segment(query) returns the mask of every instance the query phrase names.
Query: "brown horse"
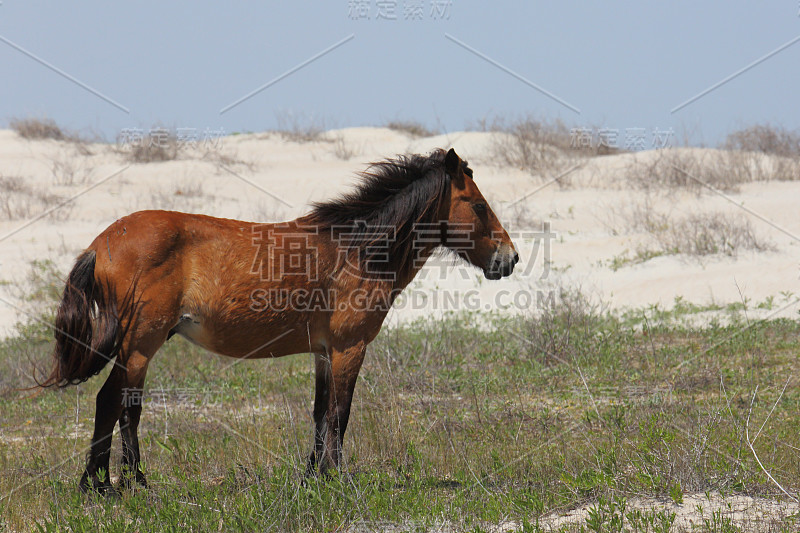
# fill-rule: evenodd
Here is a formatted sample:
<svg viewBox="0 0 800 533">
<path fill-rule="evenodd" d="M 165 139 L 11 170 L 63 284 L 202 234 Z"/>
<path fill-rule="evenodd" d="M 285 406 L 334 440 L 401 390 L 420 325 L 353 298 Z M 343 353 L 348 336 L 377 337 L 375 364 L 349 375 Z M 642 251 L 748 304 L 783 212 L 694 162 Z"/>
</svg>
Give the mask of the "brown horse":
<svg viewBox="0 0 800 533">
<path fill-rule="evenodd" d="M 53 371 L 42 385 L 63 387 L 88 380 L 116 357 L 113 368 L 97 396 L 95 427 L 86 467 L 79 485 L 83 491 L 114 492 L 108 474 L 112 430 L 119 422 L 123 445 L 121 485 L 147 484 L 139 466 L 138 428 L 142 402 L 126 402 L 126 393 L 143 389 L 148 364 L 162 344 L 176 333 L 211 351 L 235 358 L 266 358 L 301 353 L 315 353 L 314 445 L 308 461 L 308 474 L 339 466 L 355 383 L 368 345 L 377 335 L 395 297 L 410 282 L 436 248 L 445 247 L 483 271 L 488 280 L 510 275 L 518 259 L 513 243 L 473 181 L 472 171 L 452 149 L 435 151 L 429 156 L 411 155 L 370 165 L 357 189 L 337 200 L 315 204 L 310 214 L 286 223 L 260 224 L 166 211 L 141 211 L 119 219 L 97 237 L 79 257 L 69 276 L 57 314 Z"/>
</svg>

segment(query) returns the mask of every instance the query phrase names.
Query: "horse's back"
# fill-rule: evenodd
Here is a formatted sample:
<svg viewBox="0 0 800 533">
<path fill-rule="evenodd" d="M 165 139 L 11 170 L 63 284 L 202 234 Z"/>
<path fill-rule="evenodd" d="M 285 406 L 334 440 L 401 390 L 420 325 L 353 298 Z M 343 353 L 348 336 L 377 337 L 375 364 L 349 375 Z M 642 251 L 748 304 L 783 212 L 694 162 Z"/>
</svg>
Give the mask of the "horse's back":
<svg viewBox="0 0 800 533">
<path fill-rule="evenodd" d="M 275 278 L 262 269 L 263 258 L 281 248 L 267 249 L 262 246 L 270 241 L 269 233 L 295 232 L 294 223 L 262 224 L 168 211 L 140 211 L 119 219 L 96 238 L 91 247 L 98 256 L 97 271 L 120 287 L 130 287 L 135 279 L 144 315 L 165 334 L 176 333 L 212 351 L 230 356 L 267 357 L 309 350 L 309 314 L 256 310 L 251 306 L 254 291 L 266 288 L 289 291 L 296 288 L 296 281 L 287 277 Z M 282 332 L 293 332 L 264 349 L 250 352 L 264 344 L 264 335 L 280 336 Z"/>
<path fill-rule="evenodd" d="M 197 253 L 209 253 L 225 242 L 246 241 L 250 223 L 216 218 L 208 216 L 167 211 L 139 211 L 117 220 L 98 236 L 90 246 L 97 254 L 97 270 L 114 277 L 118 282 L 138 276 L 144 282 L 150 277 L 171 278 L 170 272 L 177 274 L 185 274 L 185 270 L 198 260 Z"/>
</svg>

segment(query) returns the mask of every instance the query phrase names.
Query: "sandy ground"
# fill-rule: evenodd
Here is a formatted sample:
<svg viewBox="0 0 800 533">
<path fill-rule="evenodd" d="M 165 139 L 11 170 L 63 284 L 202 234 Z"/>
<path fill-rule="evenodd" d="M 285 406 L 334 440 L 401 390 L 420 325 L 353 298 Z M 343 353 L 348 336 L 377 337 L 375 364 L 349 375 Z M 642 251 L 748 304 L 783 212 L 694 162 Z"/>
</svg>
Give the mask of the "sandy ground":
<svg viewBox="0 0 800 533">
<path fill-rule="evenodd" d="M 670 309 L 678 298 L 700 305 L 746 302 L 752 307 L 771 298 L 773 305 L 751 311 L 752 316 L 797 316 L 800 285 L 798 258 L 800 227 L 796 200 L 800 195 L 800 181 L 750 183 L 725 196 L 677 189 L 641 189 L 619 179 L 633 165 L 642 165 L 660 156 L 655 151 L 592 158 L 568 175 L 568 187 L 551 181 L 553 176 L 533 176 L 527 171 L 496 165 L 492 149 L 494 133 L 462 132 L 415 140 L 404 133 L 381 128 L 352 128 L 325 133 L 326 141 L 299 143 L 287 141 L 278 134 L 247 134 L 224 137 L 215 148 L 201 146 L 181 153 L 176 161 L 132 164 L 113 145 L 88 145 L 87 155 L 68 142 L 24 140 L 11 131 L 0 131 L 0 186 L 0 334 L 7 333 L 29 307 L 18 287 L 24 287 L 33 261 L 50 259 L 65 273 L 78 252 L 115 219 L 137 210 L 155 208 L 204 213 L 216 216 L 266 221 L 285 220 L 304 214 L 312 201 L 330 198 L 352 186 L 366 163 L 398 154 L 451 146 L 473 166 L 476 181 L 514 238 L 523 261 L 509 280 L 487 282 L 477 270 L 455 264 L 449 259 L 433 260 L 389 316 L 394 322 L 460 309 L 528 312 L 545 306 L 558 287 L 579 289 L 603 305 L 616 310 L 654 306 Z M 738 220 L 749 220 L 753 231 L 770 248 L 762 251 L 743 250 L 732 256 L 721 254 L 707 256 L 665 255 L 613 270 L 612 261 L 635 255 L 635 250 L 648 246 L 648 234 L 631 226 L 632 212 L 648 207 L 667 213 L 675 220 L 700 213 L 726 213 Z M 542 223 L 549 223 L 553 235 L 542 240 Z M 346 160 L 337 147 L 349 152 Z"/>
<path fill-rule="evenodd" d="M 627 501 L 626 512 L 640 510 L 645 513 L 675 513 L 675 518 L 671 531 L 690 531 L 705 527 L 710 531 L 722 530 L 722 523 L 728 523 L 744 531 L 757 531 L 771 519 L 778 520 L 799 513 L 800 507 L 796 502 L 784 502 L 743 495 L 723 495 L 717 492 L 684 495 L 683 500 L 680 504 L 667 500 L 648 498 L 635 498 Z M 591 506 L 585 506 L 563 514 L 555 513 L 543 518 L 539 523 L 547 530 L 556 530 L 566 525 L 574 525 L 585 524 Z"/>
<path fill-rule="evenodd" d="M 627 499 L 625 513 L 640 511 L 644 514 L 662 513 L 666 515 L 675 514 L 670 531 L 676 533 L 696 531 L 733 531 L 754 532 L 770 530 L 771 525 L 800 512 L 798 504 L 741 495 L 723 495 L 717 492 L 685 495 L 681 503 L 677 504 L 669 500 L 661 500 L 650 498 Z M 538 524 L 543 531 L 581 531 L 581 526 L 586 527 L 590 509 L 597 504 L 591 504 L 567 512 L 550 514 L 540 518 Z M 377 531 L 400 533 L 411 531 L 424 531 L 443 533 L 461 530 L 449 522 L 443 521 L 436 526 L 427 528 L 414 524 L 376 523 L 370 522 L 354 524 L 349 530 L 354 533 Z M 523 524 L 511 521 L 498 524 L 483 524 L 483 529 L 496 533 L 509 533 L 523 530 Z M 626 519 L 624 531 L 646 531 L 633 526 Z"/>
<path fill-rule="evenodd" d="M 25 292 L 33 261 L 51 260 L 61 272 L 67 272 L 76 255 L 117 218 L 141 209 L 169 209 L 232 218 L 266 221 L 288 220 L 306 212 L 311 201 L 327 199 L 350 188 L 367 163 L 402 153 L 425 153 L 436 147 L 452 146 L 471 163 L 477 183 L 516 241 L 522 261 L 511 279 L 487 282 L 477 270 L 454 264 L 448 258 L 433 260 L 389 316 L 390 323 L 462 309 L 531 312 L 542 308 L 559 288 L 579 289 L 599 304 L 616 311 L 653 307 L 669 309 L 679 300 L 703 306 L 748 302 L 750 317 L 797 316 L 800 281 L 798 262 L 800 181 L 750 183 L 724 196 L 679 189 L 642 189 L 620 179 L 633 165 L 644 165 L 661 156 L 655 152 L 613 155 L 589 160 L 570 174 L 567 187 L 551 181 L 554 176 L 534 176 L 523 170 L 498 165 L 493 155 L 493 134 L 470 131 L 415 140 L 404 133 L 380 128 L 353 128 L 326 133 L 326 141 L 299 143 L 286 141 L 278 133 L 227 136 L 213 149 L 198 148 L 182 152 L 177 160 L 157 163 L 132 164 L 113 146 L 94 144 L 81 151 L 71 143 L 24 140 L 11 131 L 0 131 L 0 335 L 10 334 L 16 322 L 27 320 L 31 305 Z M 665 255 L 612 269 L 613 264 L 652 244 L 652 235 L 634 226 L 631 213 L 648 209 L 668 213 L 674 220 L 705 213 L 726 213 L 737 221 L 749 221 L 756 237 L 768 246 L 762 251 L 743 250 L 733 255 Z M 629 508 L 668 510 L 677 513 L 676 526 L 686 530 L 719 511 L 743 526 L 800 511 L 797 505 L 742 496 L 699 495 L 687 495 L 682 505 L 647 499 L 629 500 Z M 590 506 L 546 516 L 541 525 L 552 528 L 583 522 Z M 547 251 L 542 240 L 542 223 L 548 223 L 553 234 Z M 497 525 L 497 531 L 517 529 L 520 524 Z M 689 155 L 697 149 L 682 149 Z"/>
</svg>

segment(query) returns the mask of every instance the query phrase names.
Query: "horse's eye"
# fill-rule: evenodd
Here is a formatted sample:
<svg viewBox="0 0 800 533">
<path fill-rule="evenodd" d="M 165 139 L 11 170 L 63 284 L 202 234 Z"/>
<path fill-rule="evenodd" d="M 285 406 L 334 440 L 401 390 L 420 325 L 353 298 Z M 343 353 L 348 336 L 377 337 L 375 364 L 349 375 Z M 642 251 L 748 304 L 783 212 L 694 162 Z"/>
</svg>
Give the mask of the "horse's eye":
<svg viewBox="0 0 800 533">
<path fill-rule="evenodd" d="M 479 215 L 485 214 L 487 211 L 487 205 L 484 203 L 476 203 L 472 205 L 472 207 L 475 213 Z"/>
</svg>

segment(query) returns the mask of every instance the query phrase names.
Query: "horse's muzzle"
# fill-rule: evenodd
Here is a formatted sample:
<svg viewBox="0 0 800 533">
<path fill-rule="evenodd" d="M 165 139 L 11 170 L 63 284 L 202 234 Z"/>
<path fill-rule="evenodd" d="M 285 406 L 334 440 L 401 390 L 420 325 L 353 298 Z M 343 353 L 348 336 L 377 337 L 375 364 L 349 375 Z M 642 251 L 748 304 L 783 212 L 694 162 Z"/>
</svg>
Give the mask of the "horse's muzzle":
<svg viewBox="0 0 800 533">
<path fill-rule="evenodd" d="M 502 247 L 494 252 L 487 266 L 484 270 L 485 278 L 491 280 L 497 280 L 511 275 L 515 266 L 519 261 L 519 254 L 511 247 Z"/>
</svg>

